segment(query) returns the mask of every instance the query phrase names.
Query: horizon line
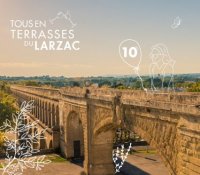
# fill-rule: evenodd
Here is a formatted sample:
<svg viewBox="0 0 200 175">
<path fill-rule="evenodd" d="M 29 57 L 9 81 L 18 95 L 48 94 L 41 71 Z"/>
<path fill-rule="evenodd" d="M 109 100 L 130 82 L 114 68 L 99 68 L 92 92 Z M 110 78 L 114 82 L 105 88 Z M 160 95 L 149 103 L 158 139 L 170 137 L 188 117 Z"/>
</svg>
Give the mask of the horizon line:
<svg viewBox="0 0 200 175">
<path fill-rule="evenodd" d="M 51 77 L 55 77 L 59 78 L 57 77 L 73 78 L 83 78 L 98 77 L 128 77 L 132 76 L 134 77 L 138 77 L 137 75 L 133 74 L 115 74 L 111 75 L 113 74 L 109 75 L 110 74 L 106 75 L 98 75 L 82 76 L 66 76 L 62 75 L 58 76 L 50 75 L 36 75 L 28 76 L 22 75 L 16 76 L 4 75 L 0 75 L 0 78 L 3 77 L 15 78 L 20 77 L 28 78 L 35 77 L 42 77 L 46 76 Z M 200 72 L 198 73 L 177 73 L 172 75 L 190 75 L 199 74 L 200 76 Z M 142 76 L 150 76 L 150 74 L 142 74 L 144 75 L 139 75 Z M 167 76 L 171 74 L 168 73 L 164 75 L 166 75 Z M 159 75 L 158 73 L 157 75 Z"/>
</svg>

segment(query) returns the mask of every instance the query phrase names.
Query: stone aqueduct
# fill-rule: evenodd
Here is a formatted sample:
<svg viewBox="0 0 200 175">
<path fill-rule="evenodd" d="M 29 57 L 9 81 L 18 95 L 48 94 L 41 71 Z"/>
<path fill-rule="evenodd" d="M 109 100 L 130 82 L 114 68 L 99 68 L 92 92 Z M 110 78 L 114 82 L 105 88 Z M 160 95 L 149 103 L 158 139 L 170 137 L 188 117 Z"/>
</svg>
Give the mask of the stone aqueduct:
<svg viewBox="0 0 200 175">
<path fill-rule="evenodd" d="M 135 132 L 147 141 L 151 146 L 155 147 L 163 159 L 171 174 L 182 175 L 200 175 L 200 94 L 196 93 L 147 93 L 140 91 L 123 91 L 111 89 L 89 89 L 73 88 L 51 89 L 35 87 L 12 86 L 10 89 L 17 98 L 19 102 L 30 100 L 35 100 L 35 107 L 31 116 L 32 120 L 40 119 L 40 128 L 49 127 L 45 134 L 47 138 L 45 144 L 41 142 L 40 149 L 49 148 L 60 149 L 62 153 L 65 157 L 73 157 L 75 146 L 79 145 L 79 154 L 84 156 L 84 169 L 87 174 L 92 175 L 114 175 L 114 167 L 112 161 L 112 151 L 115 128 L 121 125 L 125 126 Z"/>
</svg>

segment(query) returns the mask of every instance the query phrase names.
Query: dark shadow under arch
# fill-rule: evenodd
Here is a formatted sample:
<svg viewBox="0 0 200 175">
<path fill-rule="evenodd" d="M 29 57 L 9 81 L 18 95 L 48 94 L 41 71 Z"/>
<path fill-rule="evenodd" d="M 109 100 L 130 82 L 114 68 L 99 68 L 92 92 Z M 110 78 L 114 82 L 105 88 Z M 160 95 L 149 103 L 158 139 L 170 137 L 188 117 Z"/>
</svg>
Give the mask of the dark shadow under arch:
<svg viewBox="0 0 200 175">
<path fill-rule="evenodd" d="M 67 156 L 68 158 L 72 158 L 74 160 L 78 160 L 78 162 L 73 162 L 78 164 L 82 165 L 84 157 L 84 134 L 82 122 L 80 117 L 79 114 L 73 111 L 71 112 L 70 112 L 67 118 L 67 152 Z"/>
<path fill-rule="evenodd" d="M 46 139 L 44 138 L 45 139 L 40 139 L 40 149 L 46 149 L 47 147 Z M 41 132 L 41 137 L 45 137 L 43 132 L 42 134 Z"/>
</svg>

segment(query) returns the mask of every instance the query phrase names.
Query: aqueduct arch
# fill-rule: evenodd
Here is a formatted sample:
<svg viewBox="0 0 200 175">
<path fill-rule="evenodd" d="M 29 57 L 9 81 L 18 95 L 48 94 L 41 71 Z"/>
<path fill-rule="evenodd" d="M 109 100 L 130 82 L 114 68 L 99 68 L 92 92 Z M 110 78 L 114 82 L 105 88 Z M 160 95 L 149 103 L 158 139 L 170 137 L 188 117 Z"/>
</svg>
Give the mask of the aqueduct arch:
<svg viewBox="0 0 200 175">
<path fill-rule="evenodd" d="M 140 91 L 136 91 L 105 89 L 84 89 L 76 88 L 56 89 L 33 87 L 11 86 L 11 90 L 20 103 L 26 100 L 33 99 L 36 103 L 35 115 L 31 116 L 32 120 L 40 119 L 39 127 L 44 127 L 48 126 L 48 131 L 47 146 L 52 139 L 52 148 L 59 148 L 63 154 L 67 155 L 67 146 L 68 142 L 67 138 L 68 132 L 67 127 L 71 120 L 69 120 L 75 113 L 76 125 L 80 119 L 83 130 L 84 156 L 84 169 L 87 174 L 92 175 L 109 175 L 114 174 L 112 160 L 112 147 L 114 128 L 122 122 L 129 124 L 130 130 L 134 131 L 143 138 L 151 145 L 157 149 L 172 174 L 181 175 L 200 174 L 200 124 L 200 93 L 147 93 Z"/>
<path fill-rule="evenodd" d="M 72 157 L 81 158 L 79 157 L 84 157 L 84 142 L 83 127 L 81 119 L 79 115 L 79 114 L 74 111 L 71 111 L 68 116 L 67 119 L 67 132 L 66 136 L 67 138 L 67 157 L 71 158 Z"/>
<path fill-rule="evenodd" d="M 108 119 L 101 123 L 103 123 L 106 125 L 98 126 L 95 128 L 93 132 L 91 145 L 90 168 L 90 174 L 100 175 L 105 174 L 109 175 L 113 175 L 114 170 L 112 157 L 113 143 L 114 138 L 115 134 L 115 131 L 113 123 L 108 121 Z"/>
<path fill-rule="evenodd" d="M 171 174 L 176 175 L 177 171 L 174 167 L 177 161 L 178 151 L 179 153 L 179 148 L 177 145 L 180 140 L 180 136 L 178 134 L 178 124 L 179 118 L 177 115 L 170 111 L 166 111 L 155 109 L 136 107 L 124 106 L 124 112 L 123 123 L 126 128 L 134 132 L 150 144 L 150 146 L 154 147 L 157 151 L 162 157 L 165 164 L 169 169 Z"/>
<path fill-rule="evenodd" d="M 46 139 L 40 139 L 40 149 L 46 149 L 47 148 L 47 144 Z M 45 134 L 43 133 L 39 134 L 43 137 L 45 137 Z"/>
</svg>

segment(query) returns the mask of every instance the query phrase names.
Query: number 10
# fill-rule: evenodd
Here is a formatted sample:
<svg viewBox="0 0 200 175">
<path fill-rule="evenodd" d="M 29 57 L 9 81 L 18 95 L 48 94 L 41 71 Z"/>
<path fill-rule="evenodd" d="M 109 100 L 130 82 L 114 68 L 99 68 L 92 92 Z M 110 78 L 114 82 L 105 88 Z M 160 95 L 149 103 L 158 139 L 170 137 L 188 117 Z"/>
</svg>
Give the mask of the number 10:
<svg viewBox="0 0 200 175">
<path fill-rule="evenodd" d="M 137 49 L 138 48 L 132 47 L 128 48 L 126 47 L 121 48 L 123 49 L 123 51 L 124 55 L 123 55 L 126 59 L 128 55 L 130 57 L 132 58 L 135 58 L 136 57 L 138 52 Z"/>
</svg>

